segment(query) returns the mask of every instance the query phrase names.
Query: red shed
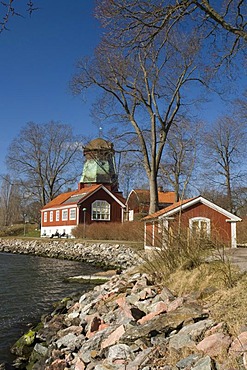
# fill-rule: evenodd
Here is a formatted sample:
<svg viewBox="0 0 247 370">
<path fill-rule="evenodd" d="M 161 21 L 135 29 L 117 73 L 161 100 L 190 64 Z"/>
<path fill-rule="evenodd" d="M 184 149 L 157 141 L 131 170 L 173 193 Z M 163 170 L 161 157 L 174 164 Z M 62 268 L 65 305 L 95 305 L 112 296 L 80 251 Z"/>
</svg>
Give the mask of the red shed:
<svg viewBox="0 0 247 370">
<path fill-rule="evenodd" d="M 165 235 L 176 232 L 180 228 L 186 229 L 190 235 L 194 233 L 202 237 L 206 237 L 212 240 L 216 240 L 223 243 L 227 246 L 234 248 L 237 247 L 236 232 L 236 224 L 242 219 L 220 207 L 201 196 L 193 198 L 174 203 L 174 204 L 152 214 L 147 216 L 143 219 L 145 222 L 145 236 L 144 241 L 146 249 L 154 247 L 159 247 L 165 243 Z"/>
</svg>

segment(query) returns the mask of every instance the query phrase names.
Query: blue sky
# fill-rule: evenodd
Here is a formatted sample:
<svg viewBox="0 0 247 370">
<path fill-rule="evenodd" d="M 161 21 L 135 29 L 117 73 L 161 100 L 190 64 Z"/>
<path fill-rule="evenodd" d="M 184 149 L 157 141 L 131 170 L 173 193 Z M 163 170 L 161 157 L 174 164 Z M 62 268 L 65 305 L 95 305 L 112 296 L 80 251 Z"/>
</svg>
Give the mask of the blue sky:
<svg viewBox="0 0 247 370">
<path fill-rule="evenodd" d="M 0 174 L 6 173 L 6 168 L 4 162 L 7 149 L 13 138 L 17 136 L 20 130 L 27 122 L 46 123 L 52 120 L 73 125 L 75 133 L 94 137 L 98 135 L 98 130 L 92 123 L 90 112 L 92 101 L 92 96 L 84 103 L 80 97 L 73 97 L 68 85 L 75 71 L 76 61 L 86 55 L 90 55 L 99 41 L 102 30 L 97 20 L 93 17 L 94 5 L 94 0 L 35 0 L 35 4 L 40 8 L 30 17 L 25 12 L 26 0 L 17 0 L 16 5 L 18 11 L 25 15 L 25 18 L 14 17 L 8 25 L 10 31 L 6 31 L 0 34 L 0 148 Z M 201 118 L 206 119 L 209 123 L 220 113 L 228 113 L 226 103 L 214 95 L 212 101 L 205 105 L 201 113 Z M 243 79 L 242 85 L 247 81 Z"/>
<path fill-rule="evenodd" d="M 35 3 L 41 8 L 30 17 L 25 12 L 25 0 L 19 2 L 22 6 L 16 2 L 17 10 L 23 13 L 26 18 L 14 17 L 8 25 L 9 30 L 0 34 L 0 149 L 0 174 L 6 172 L 4 161 L 8 146 L 13 138 L 17 136 L 20 130 L 27 122 L 46 123 L 52 120 L 71 124 L 77 134 L 97 135 L 97 128 L 91 124 L 90 111 L 91 101 L 83 103 L 79 97 L 72 96 L 68 84 L 75 70 L 76 61 L 84 55 L 91 54 L 99 41 L 100 33 L 100 26 L 93 16 L 94 0 L 36 0 Z"/>
</svg>

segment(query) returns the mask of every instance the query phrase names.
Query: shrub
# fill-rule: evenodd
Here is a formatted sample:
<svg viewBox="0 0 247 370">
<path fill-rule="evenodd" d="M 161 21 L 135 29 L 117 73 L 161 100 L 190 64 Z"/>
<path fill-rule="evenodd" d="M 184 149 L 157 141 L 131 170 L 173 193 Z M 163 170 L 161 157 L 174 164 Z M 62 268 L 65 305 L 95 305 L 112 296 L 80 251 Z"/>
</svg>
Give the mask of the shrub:
<svg viewBox="0 0 247 370">
<path fill-rule="evenodd" d="M 144 226 L 142 222 L 125 222 L 123 223 L 94 223 L 90 225 L 85 225 L 85 231 L 84 229 L 84 225 L 79 225 L 72 231 L 73 235 L 77 238 L 84 238 L 94 240 L 114 240 L 129 241 L 142 242 L 144 235 Z"/>
<path fill-rule="evenodd" d="M 222 271 L 222 277 L 224 274 L 224 279 L 227 285 L 231 286 L 232 284 L 231 266 L 224 252 L 224 249 L 222 245 L 215 241 L 213 242 L 206 238 L 188 236 L 187 230 L 185 230 L 176 235 L 163 235 L 159 244 L 160 248 L 155 248 L 146 254 L 143 268 L 150 273 L 156 276 L 158 280 L 165 280 L 173 273 L 177 270 L 191 270 L 199 266 L 207 261 L 217 261 Z"/>
</svg>

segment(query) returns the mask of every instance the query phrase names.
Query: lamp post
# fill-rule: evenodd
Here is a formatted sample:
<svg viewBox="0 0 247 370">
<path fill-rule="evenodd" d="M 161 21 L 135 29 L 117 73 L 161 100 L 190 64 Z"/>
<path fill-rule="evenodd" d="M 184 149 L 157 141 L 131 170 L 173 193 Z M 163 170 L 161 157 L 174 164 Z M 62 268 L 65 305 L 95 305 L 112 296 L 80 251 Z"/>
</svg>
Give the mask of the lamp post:
<svg viewBox="0 0 247 370">
<path fill-rule="evenodd" d="M 26 234 L 26 218 L 27 214 L 24 213 L 23 217 L 24 225 L 24 237 Z"/>
<path fill-rule="evenodd" d="M 83 213 L 83 239 L 85 239 L 85 235 L 86 223 L 86 210 L 88 209 L 84 208 L 82 209 Z"/>
</svg>

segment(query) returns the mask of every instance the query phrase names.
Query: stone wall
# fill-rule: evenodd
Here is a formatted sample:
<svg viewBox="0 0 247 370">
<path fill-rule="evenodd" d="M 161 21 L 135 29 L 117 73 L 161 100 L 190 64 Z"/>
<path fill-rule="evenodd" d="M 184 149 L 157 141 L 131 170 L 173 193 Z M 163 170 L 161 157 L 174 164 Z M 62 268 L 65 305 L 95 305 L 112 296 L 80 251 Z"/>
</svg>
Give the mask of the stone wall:
<svg viewBox="0 0 247 370">
<path fill-rule="evenodd" d="M 118 268 L 125 269 L 134 265 L 140 260 L 140 257 L 129 247 L 125 245 L 106 243 L 95 243 L 79 242 L 75 240 L 64 240 L 60 239 L 54 240 L 47 239 L 37 240 L 9 239 L 0 239 L 0 252 L 10 253 L 29 254 L 47 257 L 80 261 L 107 268 Z"/>
</svg>

